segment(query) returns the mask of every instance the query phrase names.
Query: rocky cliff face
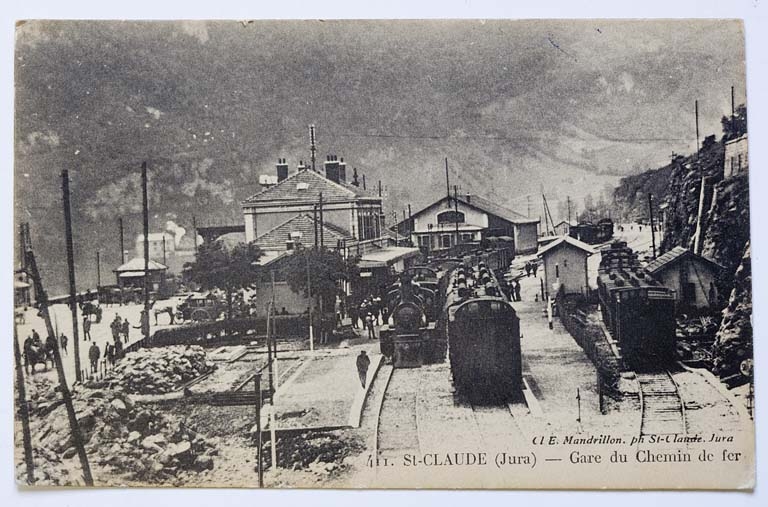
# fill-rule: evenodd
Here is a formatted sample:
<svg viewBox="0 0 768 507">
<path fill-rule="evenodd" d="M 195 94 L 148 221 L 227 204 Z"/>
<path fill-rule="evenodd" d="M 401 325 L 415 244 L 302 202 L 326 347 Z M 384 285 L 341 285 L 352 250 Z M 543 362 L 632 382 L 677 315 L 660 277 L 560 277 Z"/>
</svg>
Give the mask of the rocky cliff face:
<svg viewBox="0 0 768 507">
<path fill-rule="evenodd" d="M 714 362 L 716 371 L 723 375 L 735 373 L 743 360 L 752 357 L 753 333 L 751 320 L 752 316 L 751 252 L 748 241 L 745 250 L 733 279 L 733 286 L 727 306 L 723 311 L 723 316 L 713 349 Z"/>
</svg>

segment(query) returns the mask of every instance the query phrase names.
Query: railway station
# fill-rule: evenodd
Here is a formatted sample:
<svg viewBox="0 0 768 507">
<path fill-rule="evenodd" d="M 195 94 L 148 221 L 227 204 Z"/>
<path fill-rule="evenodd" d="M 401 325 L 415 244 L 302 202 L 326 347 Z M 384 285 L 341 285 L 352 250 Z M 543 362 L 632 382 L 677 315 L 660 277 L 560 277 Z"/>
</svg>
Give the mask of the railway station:
<svg viewBox="0 0 768 507">
<path fill-rule="evenodd" d="M 301 33 L 277 23 L 259 26 L 291 63 L 262 74 L 253 49 L 240 54 L 247 69 L 236 82 L 212 70 L 179 83 L 154 82 L 151 90 L 171 90 L 189 104 L 165 112 L 163 102 L 145 104 L 133 85 L 117 103 L 121 124 L 142 115 L 133 149 L 95 137 L 78 147 L 37 123 L 58 107 L 38 111 L 40 84 L 59 75 L 33 73 L 59 59 L 44 52 L 61 39 L 32 33 L 17 68 L 31 95 L 21 102 L 17 155 L 22 159 L 14 272 L 15 471 L 18 484 L 49 486 L 325 487 L 380 488 L 639 487 L 623 463 L 633 460 L 663 479 L 656 487 L 677 487 L 670 464 L 690 464 L 695 486 L 718 487 L 696 456 L 712 454 L 733 465 L 731 476 L 751 471 L 744 457 L 755 441 L 746 111 L 731 83 L 731 111 L 723 111 L 723 82 L 708 97 L 706 135 L 699 136 L 699 99 L 668 105 L 652 117 L 611 119 L 629 130 L 595 135 L 615 114 L 641 115 L 624 104 L 591 111 L 589 127 L 557 123 L 562 109 L 632 94 L 632 76 L 622 74 L 620 85 L 600 81 L 600 100 L 565 100 L 546 85 L 517 97 L 493 98 L 510 85 L 500 76 L 491 89 L 469 69 L 486 67 L 486 74 L 513 72 L 496 55 L 510 51 L 480 28 L 464 35 L 496 49 L 483 58 L 449 66 L 435 79 L 421 70 L 443 60 L 438 36 L 407 64 L 379 66 L 393 48 L 387 44 L 361 66 L 347 59 L 354 39 L 364 46 L 373 34 L 388 42 L 396 23 L 363 33 L 344 23 L 315 27 L 318 37 L 345 48 L 320 66 L 288 42 Z M 644 133 L 660 114 L 681 114 L 694 109 L 696 147 L 666 142 L 692 138 L 692 132 Z M 89 162 L 51 179 L 48 162 L 82 149 Z M 110 49 L 102 28 L 82 40 L 84 54 Z M 150 54 L 194 36 L 183 30 L 137 54 Z M 454 93 L 455 79 L 472 92 L 470 105 Z M 97 128 L 78 128 L 78 137 L 114 125 L 99 116 Z M 296 101 L 271 90 L 292 88 L 302 82 Z M 95 85 L 76 89 L 109 90 L 95 66 Z M 205 36 L 198 57 L 223 39 Z M 369 95 L 373 83 L 390 82 L 393 89 Z M 412 34 L 401 26 L 396 51 Z M 582 82 L 569 72 L 559 86 Z M 364 111 L 347 108 L 364 96 Z M 549 39 L 559 58 L 570 55 Z M 427 107 L 449 96 L 438 112 Z M 210 91 L 190 92 L 210 80 Z M 520 123 L 527 132 L 503 131 Z M 412 103 L 414 90 L 430 89 Z M 255 32 L 245 21 L 236 30 Z"/>
</svg>

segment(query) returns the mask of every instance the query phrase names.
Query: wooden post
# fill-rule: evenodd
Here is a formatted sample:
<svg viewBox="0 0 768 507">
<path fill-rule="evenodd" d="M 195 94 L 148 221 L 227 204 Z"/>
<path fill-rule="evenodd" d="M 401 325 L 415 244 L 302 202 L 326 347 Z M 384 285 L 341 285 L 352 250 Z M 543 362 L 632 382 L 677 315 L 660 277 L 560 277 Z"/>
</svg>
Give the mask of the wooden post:
<svg viewBox="0 0 768 507">
<path fill-rule="evenodd" d="M 96 258 L 97 278 L 97 290 L 98 292 L 98 288 L 101 286 L 100 265 L 100 252 L 98 249 L 96 252 Z"/>
<path fill-rule="evenodd" d="M 143 162 L 141 168 L 142 201 L 143 221 L 143 231 L 144 239 L 143 244 L 144 266 L 144 314 L 141 321 L 142 332 L 145 344 L 149 344 L 149 322 L 150 297 L 149 256 L 149 223 L 148 202 L 147 179 L 147 163 Z"/>
<path fill-rule="evenodd" d="M 79 352 L 78 311 L 75 276 L 74 255 L 71 216 L 69 181 L 68 170 L 64 169 L 61 174 L 62 180 L 63 203 L 65 223 L 65 233 L 67 260 L 69 277 L 69 293 L 70 297 L 69 302 L 71 312 L 73 331 L 72 336 L 76 375 L 76 380 L 81 382 L 82 378 L 79 374 L 81 369 Z M 52 328 L 49 333 L 53 331 Z"/>
<path fill-rule="evenodd" d="M 257 458 L 258 480 L 258 488 L 264 488 L 263 473 L 262 439 L 261 416 L 261 408 L 262 404 L 261 389 L 261 373 L 257 373 L 254 378 L 257 402 L 256 403 L 256 420 L 257 442 Z"/>
<path fill-rule="evenodd" d="M 118 217 L 119 237 L 120 252 L 121 260 L 121 265 L 125 264 L 125 260 L 124 237 L 124 232 L 123 221 L 122 217 Z"/>
<path fill-rule="evenodd" d="M 52 351 L 59 381 L 59 390 L 62 395 L 68 417 L 71 433 L 83 471 L 84 481 L 87 486 L 93 486 L 93 480 L 78 421 L 74 409 L 61 358 L 58 348 L 54 347 Z M 33 281 L 39 308 L 45 323 L 48 336 L 55 336 L 48 307 L 47 295 L 44 290 L 33 252 L 29 249 L 26 253 L 26 263 L 29 270 L 29 274 Z M 79 375 L 82 379 L 82 371 Z"/>
<path fill-rule="evenodd" d="M 22 366 L 22 359 L 18 342 L 17 328 L 14 321 L 14 352 L 16 367 L 16 385 L 18 397 L 17 402 L 17 406 L 22 425 L 22 439 L 24 450 L 24 454 L 26 469 L 27 484 L 32 486 L 35 482 L 33 454 L 32 453 L 31 435 L 29 423 L 29 414 L 25 391 L 24 374 Z"/>
</svg>

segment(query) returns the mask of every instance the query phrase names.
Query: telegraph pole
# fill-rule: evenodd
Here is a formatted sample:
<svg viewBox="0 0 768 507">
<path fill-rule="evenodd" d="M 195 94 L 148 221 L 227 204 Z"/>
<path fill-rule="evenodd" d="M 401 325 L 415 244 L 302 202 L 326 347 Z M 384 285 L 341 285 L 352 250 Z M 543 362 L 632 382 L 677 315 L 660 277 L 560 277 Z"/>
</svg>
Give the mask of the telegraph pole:
<svg viewBox="0 0 768 507">
<path fill-rule="evenodd" d="M 320 245 L 320 249 L 324 248 L 324 228 L 323 205 L 323 196 L 321 191 L 319 194 L 319 225 Z"/>
<path fill-rule="evenodd" d="M 97 291 L 100 286 L 101 286 L 100 265 L 100 250 L 96 250 L 96 260 L 97 280 Z"/>
<path fill-rule="evenodd" d="M 652 248 L 652 254 L 653 258 L 656 258 L 656 246 L 654 228 L 654 219 L 652 203 L 652 195 L 650 192 L 648 195 L 648 200 L 650 223 L 651 230 Z"/>
<path fill-rule="evenodd" d="M 700 136 L 699 131 L 699 115 L 698 100 L 695 100 L 695 117 L 696 137 L 696 141 L 697 161 L 699 157 L 699 151 L 700 147 L 699 140 Z"/>
<path fill-rule="evenodd" d="M 76 381 L 82 381 L 82 374 L 80 365 L 79 346 L 78 319 L 78 311 L 75 276 L 74 253 L 71 214 L 69 180 L 68 170 L 64 169 L 61 174 L 62 180 L 63 202 L 64 209 L 66 246 L 69 277 L 70 308 L 72 317 L 73 329 L 74 361 L 75 359 Z"/>
<path fill-rule="evenodd" d="M 22 440 L 23 444 L 26 469 L 27 484 L 32 486 L 35 482 L 33 455 L 29 422 L 29 410 L 26 398 L 26 392 L 24 380 L 24 373 L 22 367 L 22 359 L 18 342 L 17 328 L 14 321 L 14 352 L 16 375 L 16 386 L 18 397 L 17 401 L 18 411 L 22 425 Z"/>
<path fill-rule="evenodd" d="M 52 351 L 54 362 L 58 376 L 59 384 L 58 389 L 62 396 L 67 414 L 72 438 L 83 472 L 84 481 L 86 486 L 93 486 L 93 481 L 80 427 L 75 412 L 61 357 L 57 347 L 53 347 Z M 29 275 L 33 281 L 37 302 L 45 323 L 48 336 L 54 337 L 55 335 L 49 312 L 47 295 L 44 290 L 33 252 L 29 249 L 25 253 L 25 260 Z M 77 369 L 80 374 L 78 356 L 75 356 Z"/>
<path fill-rule="evenodd" d="M 448 159 L 446 156 L 445 161 L 445 177 L 446 181 L 447 195 L 449 199 L 451 194 L 450 190 L 449 177 L 448 163 Z"/>
<path fill-rule="evenodd" d="M 257 457 L 258 479 L 258 485 L 260 489 L 264 487 L 263 467 L 262 438 L 261 415 L 262 402 L 261 387 L 261 373 L 257 373 L 254 378 L 256 393 L 256 420 L 257 442 Z"/>
<path fill-rule="evenodd" d="M 316 146 L 315 129 L 315 125 L 313 124 L 309 126 L 310 138 L 311 163 L 312 170 L 315 171 L 316 157 Z"/>
<path fill-rule="evenodd" d="M 150 294 L 149 287 L 150 283 L 149 276 L 149 219 L 148 206 L 147 183 L 147 163 L 143 162 L 141 168 L 142 201 L 143 221 L 143 231 L 144 239 L 143 244 L 144 266 L 144 314 L 141 322 L 142 332 L 144 336 L 145 344 L 149 344 L 149 322 Z"/>
<path fill-rule="evenodd" d="M 458 212 L 458 189 L 457 185 L 454 185 L 454 210 L 455 214 L 454 219 L 456 240 L 455 245 L 459 245 L 459 235 Z"/>
<path fill-rule="evenodd" d="M 194 235 L 193 237 L 194 249 L 196 257 L 197 257 L 198 250 L 197 237 L 198 236 L 197 231 L 197 227 L 196 218 L 193 214 L 192 218 Z"/>
<path fill-rule="evenodd" d="M 125 260 L 124 237 L 124 232 L 123 221 L 122 217 L 118 217 L 119 236 L 119 240 L 121 260 L 121 265 L 125 264 Z"/>
</svg>

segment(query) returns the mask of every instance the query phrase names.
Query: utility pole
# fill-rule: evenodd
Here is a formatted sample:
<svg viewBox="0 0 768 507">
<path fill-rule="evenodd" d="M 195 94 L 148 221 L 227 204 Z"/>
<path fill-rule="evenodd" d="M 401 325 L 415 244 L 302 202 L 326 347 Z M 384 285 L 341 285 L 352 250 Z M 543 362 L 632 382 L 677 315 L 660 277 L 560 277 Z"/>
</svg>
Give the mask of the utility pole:
<svg viewBox="0 0 768 507">
<path fill-rule="evenodd" d="M 734 86 L 731 86 L 731 115 L 732 119 L 735 118 L 735 95 Z"/>
<path fill-rule="evenodd" d="M 166 242 L 165 233 L 163 233 L 162 240 L 163 263 L 163 265 L 167 265 L 166 250 Z"/>
<path fill-rule="evenodd" d="M 192 218 L 193 226 L 193 239 L 195 255 L 197 257 L 198 250 L 197 237 L 198 236 L 197 229 L 196 218 L 193 214 Z"/>
<path fill-rule="evenodd" d="M 258 488 L 264 488 L 263 467 L 263 459 L 262 448 L 263 444 L 262 439 L 261 414 L 262 401 L 261 380 L 262 376 L 260 372 L 255 374 L 254 379 L 256 394 L 256 421 L 257 443 L 257 458 L 258 480 Z"/>
<path fill-rule="evenodd" d="M 100 250 L 96 250 L 96 260 L 97 280 L 97 292 L 101 285 L 100 266 Z"/>
<path fill-rule="evenodd" d="M 446 181 L 447 195 L 449 199 L 451 194 L 450 190 L 449 177 L 448 163 L 448 159 L 446 156 L 445 161 L 445 177 Z"/>
<path fill-rule="evenodd" d="M 54 362 L 58 376 L 59 384 L 58 389 L 62 396 L 67 414 L 72 438 L 83 472 L 84 481 L 86 486 L 93 486 L 93 480 L 84 446 L 83 438 L 75 412 L 58 347 L 53 347 L 52 351 Z M 39 309 L 43 317 L 48 335 L 52 337 L 56 336 L 51 321 L 47 296 L 43 287 L 42 282 L 32 250 L 28 249 L 24 256 L 30 278 L 32 278 Z M 80 373 L 78 360 L 76 355 L 77 373 Z"/>
<path fill-rule="evenodd" d="M 16 324 L 14 321 L 14 354 L 16 370 L 16 387 L 18 396 L 17 403 L 17 407 L 22 425 L 22 440 L 23 444 L 26 469 L 27 484 L 32 486 L 35 482 L 33 454 L 31 440 L 31 435 L 29 421 L 29 411 L 26 399 L 26 392 L 24 380 L 24 373 L 22 367 L 22 359 L 18 342 L 18 337 Z"/>
<path fill-rule="evenodd" d="M 321 191 L 319 194 L 319 226 L 320 244 L 320 248 L 323 249 L 324 247 L 324 227 L 323 204 L 323 196 Z"/>
<path fill-rule="evenodd" d="M 378 197 L 382 197 L 382 184 L 381 180 L 378 180 Z"/>
<path fill-rule="evenodd" d="M 277 358 L 277 347 L 274 316 L 275 312 L 275 273 L 273 268 L 270 272 L 271 280 L 271 298 L 270 305 L 272 316 L 271 334 L 267 336 L 269 340 L 271 335 L 272 347 L 272 356 L 270 362 L 270 390 L 271 394 L 270 401 L 271 406 L 270 415 L 270 438 L 271 460 L 273 470 L 277 468 L 276 435 L 276 425 L 277 423 L 275 402 L 276 392 L 279 386 L 279 378 Z"/>
<path fill-rule="evenodd" d="M 318 205 L 314 203 L 313 208 L 313 216 L 314 238 L 314 247 L 316 251 L 319 245 L 318 240 Z"/>
<path fill-rule="evenodd" d="M 144 336 L 144 343 L 148 345 L 150 332 L 149 331 L 150 288 L 149 269 L 149 217 L 148 206 L 147 183 L 147 163 L 143 162 L 141 168 L 142 201 L 143 223 L 143 231 L 144 239 L 143 244 L 144 266 L 144 314 L 141 321 L 142 332 Z"/>
<path fill-rule="evenodd" d="M 529 195 L 526 196 L 527 204 L 527 217 L 529 217 L 530 219 L 531 207 L 531 196 Z"/>
<path fill-rule="evenodd" d="M 76 381 L 82 381 L 82 374 L 80 365 L 79 346 L 78 319 L 78 311 L 75 276 L 74 255 L 71 214 L 69 180 L 68 170 L 64 169 L 61 174 L 62 180 L 63 202 L 64 209 L 66 246 L 69 277 L 70 308 L 72 317 L 74 354 L 76 374 Z"/>
<path fill-rule="evenodd" d="M 124 232 L 123 221 L 122 217 L 118 217 L 119 236 L 119 240 L 121 260 L 121 265 L 125 264 L 125 260 L 124 237 Z"/>
<path fill-rule="evenodd" d="M 654 228 L 654 219 L 652 201 L 652 195 L 650 192 L 648 195 L 648 200 L 650 223 L 651 230 L 652 248 L 652 255 L 655 260 L 656 257 L 656 246 Z"/>
<path fill-rule="evenodd" d="M 315 171 L 316 157 L 316 146 L 315 129 L 315 125 L 314 124 L 310 125 L 309 124 L 310 141 L 311 163 L 311 167 L 313 171 Z"/>
<path fill-rule="evenodd" d="M 308 296 L 309 306 L 309 331 L 310 351 L 314 351 L 314 344 L 313 321 L 313 304 L 311 283 L 310 268 L 309 258 L 310 256 L 309 251 L 305 251 L 306 259 L 307 285 Z"/>
<path fill-rule="evenodd" d="M 699 115 L 698 100 L 695 100 L 695 116 L 696 138 L 696 143 L 697 161 L 699 157 L 699 148 L 700 150 L 699 139 L 700 136 L 699 131 Z"/>
<path fill-rule="evenodd" d="M 568 227 L 570 231 L 571 219 L 571 207 L 570 196 L 567 196 L 567 200 L 568 220 Z"/>
<path fill-rule="evenodd" d="M 454 210 L 455 214 L 454 219 L 456 240 L 455 245 L 457 246 L 459 243 L 459 234 L 458 211 L 458 189 L 457 185 L 454 185 Z"/>
</svg>

